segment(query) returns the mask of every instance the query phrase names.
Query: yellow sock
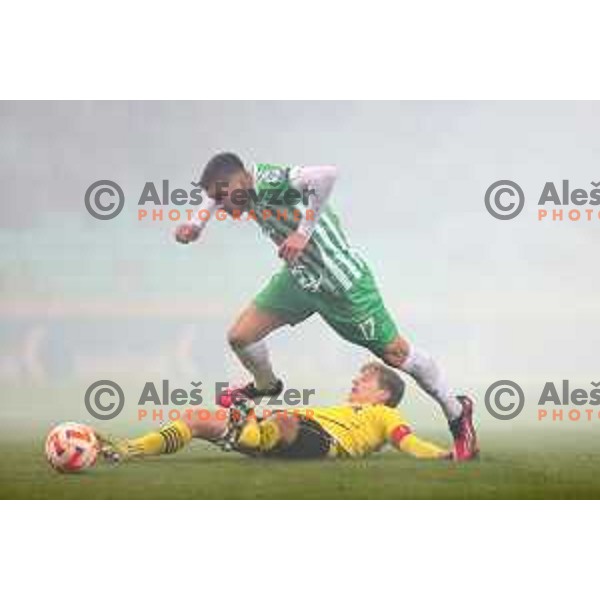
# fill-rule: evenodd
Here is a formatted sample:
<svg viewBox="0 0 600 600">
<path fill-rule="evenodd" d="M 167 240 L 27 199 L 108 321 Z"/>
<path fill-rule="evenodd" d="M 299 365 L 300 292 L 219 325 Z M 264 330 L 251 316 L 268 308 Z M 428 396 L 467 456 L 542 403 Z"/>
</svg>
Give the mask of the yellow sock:
<svg viewBox="0 0 600 600">
<path fill-rule="evenodd" d="M 238 439 L 238 443 L 243 449 L 265 452 L 273 449 L 281 440 L 281 434 L 276 421 L 270 420 L 259 422 L 255 420 L 250 420 L 244 426 Z"/>
<path fill-rule="evenodd" d="M 182 421 L 176 421 L 169 424 L 157 431 L 154 431 L 133 440 L 129 443 L 134 447 L 136 453 L 144 455 L 156 455 L 176 452 L 189 443 L 192 438 L 192 433 L 188 425 Z"/>
</svg>

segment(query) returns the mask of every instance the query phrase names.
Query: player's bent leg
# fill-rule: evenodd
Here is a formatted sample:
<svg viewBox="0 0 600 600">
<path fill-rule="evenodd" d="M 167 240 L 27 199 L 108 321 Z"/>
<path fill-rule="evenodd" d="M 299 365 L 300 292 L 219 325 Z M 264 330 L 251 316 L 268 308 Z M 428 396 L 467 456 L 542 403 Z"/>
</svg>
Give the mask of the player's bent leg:
<svg viewBox="0 0 600 600">
<path fill-rule="evenodd" d="M 254 385 L 248 386 L 246 392 L 251 397 L 256 396 L 261 392 L 266 392 L 259 395 L 275 395 L 281 392 L 283 387 L 275 375 L 271 364 L 268 349 L 263 339 L 273 331 L 287 324 L 286 319 L 275 313 L 260 308 L 253 304 L 242 312 L 228 333 L 228 341 L 230 346 L 242 363 L 254 378 Z"/>
<path fill-rule="evenodd" d="M 271 458 L 290 459 L 314 459 L 335 456 L 335 441 L 314 419 L 282 411 L 263 421 L 249 422 L 245 424 L 237 443 L 237 447 L 240 451 Z"/>
<path fill-rule="evenodd" d="M 451 392 L 444 373 L 434 359 L 428 354 L 414 347 L 404 338 L 398 335 L 393 341 L 385 346 L 382 357 L 388 365 L 399 369 L 411 375 L 423 390 L 438 402 L 449 422 L 459 418 L 462 412 L 462 405 Z"/>
<path fill-rule="evenodd" d="M 399 369 L 411 375 L 423 390 L 436 400 L 440 405 L 448 421 L 455 443 L 454 452 L 457 459 L 466 460 L 476 457 L 479 451 L 476 434 L 472 419 L 473 405 L 471 399 L 465 396 L 456 396 L 451 392 L 443 372 L 434 359 L 428 354 L 414 347 L 404 338 L 398 336 L 384 348 L 382 358 L 388 365 Z"/>
<path fill-rule="evenodd" d="M 244 309 L 228 332 L 228 340 L 230 345 L 235 349 L 247 346 L 253 343 L 260 341 L 270 333 L 283 326 L 288 324 L 288 320 L 279 314 L 259 307 L 253 303 L 245 309 Z"/>
<path fill-rule="evenodd" d="M 246 452 L 257 454 L 267 455 L 278 449 L 291 446 L 297 440 L 299 424 L 296 418 L 275 415 L 263 420 L 252 419 L 248 419 L 243 426 L 236 442 L 237 449 Z"/>
<path fill-rule="evenodd" d="M 174 423 L 183 422 L 189 429 L 192 438 L 213 441 L 220 439 L 226 432 L 232 418 L 231 411 L 224 408 L 220 408 L 214 411 L 203 410 L 201 411 L 185 411 L 183 419 Z"/>
<path fill-rule="evenodd" d="M 264 288 L 257 294 L 252 303 L 240 316 L 229 332 L 229 343 L 243 364 L 254 377 L 255 381 L 241 390 L 249 397 L 276 395 L 282 391 L 283 385 L 274 375 L 270 362 L 266 345 L 263 340 L 268 334 L 284 325 L 294 325 L 304 320 L 314 312 L 310 295 L 303 291 L 293 279 L 288 269 L 284 267 L 274 275 Z"/>
</svg>

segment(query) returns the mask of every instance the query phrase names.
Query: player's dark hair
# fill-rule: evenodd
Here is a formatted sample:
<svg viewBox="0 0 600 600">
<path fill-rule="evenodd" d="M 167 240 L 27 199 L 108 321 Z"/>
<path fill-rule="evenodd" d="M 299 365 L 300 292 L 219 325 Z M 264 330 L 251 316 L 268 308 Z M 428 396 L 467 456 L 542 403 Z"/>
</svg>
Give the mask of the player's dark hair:
<svg viewBox="0 0 600 600">
<path fill-rule="evenodd" d="M 388 392 L 389 396 L 384 405 L 394 408 L 398 406 L 402 399 L 405 391 L 405 382 L 396 371 L 378 362 L 368 363 L 367 368 L 371 368 L 377 372 L 379 386 L 383 389 Z"/>
<path fill-rule="evenodd" d="M 229 152 L 217 154 L 210 159 L 203 170 L 200 180 L 200 186 L 205 190 L 217 182 L 222 181 L 228 181 L 231 176 L 245 168 L 243 162 L 236 154 Z"/>
</svg>

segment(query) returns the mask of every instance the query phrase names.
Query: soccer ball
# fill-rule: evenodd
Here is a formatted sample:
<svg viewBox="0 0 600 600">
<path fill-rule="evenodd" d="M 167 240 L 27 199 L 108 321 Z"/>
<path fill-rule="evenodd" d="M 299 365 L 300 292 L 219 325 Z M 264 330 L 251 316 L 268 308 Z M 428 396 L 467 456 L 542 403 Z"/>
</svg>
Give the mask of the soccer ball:
<svg viewBox="0 0 600 600">
<path fill-rule="evenodd" d="M 83 424 L 68 422 L 59 425 L 53 428 L 48 435 L 45 445 L 45 454 L 51 466 L 61 472 L 74 472 L 81 471 L 94 465 L 99 451 L 99 442 L 92 428 Z"/>
</svg>

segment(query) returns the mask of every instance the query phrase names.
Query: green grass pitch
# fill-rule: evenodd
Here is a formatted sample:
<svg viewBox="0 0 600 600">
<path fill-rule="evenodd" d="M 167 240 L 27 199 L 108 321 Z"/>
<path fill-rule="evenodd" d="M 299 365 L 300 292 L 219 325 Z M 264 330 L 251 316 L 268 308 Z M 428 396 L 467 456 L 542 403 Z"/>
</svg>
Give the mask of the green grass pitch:
<svg viewBox="0 0 600 600">
<path fill-rule="evenodd" d="M 480 460 L 466 464 L 419 461 L 390 450 L 361 460 L 283 461 L 250 459 L 233 453 L 225 453 L 202 442 L 195 443 L 178 454 L 148 459 L 118 466 L 100 465 L 87 472 L 73 475 L 62 475 L 50 469 L 43 455 L 43 439 L 35 437 L 0 442 L 0 498 L 29 499 L 236 499 L 341 499 L 348 498 L 401 499 L 475 498 L 492 499 L 515 498 L 600 498 L 600 436 L 592 432 L 520 433 L 509 431 L 482 435 L 482 455 Z"/>
</svg>

